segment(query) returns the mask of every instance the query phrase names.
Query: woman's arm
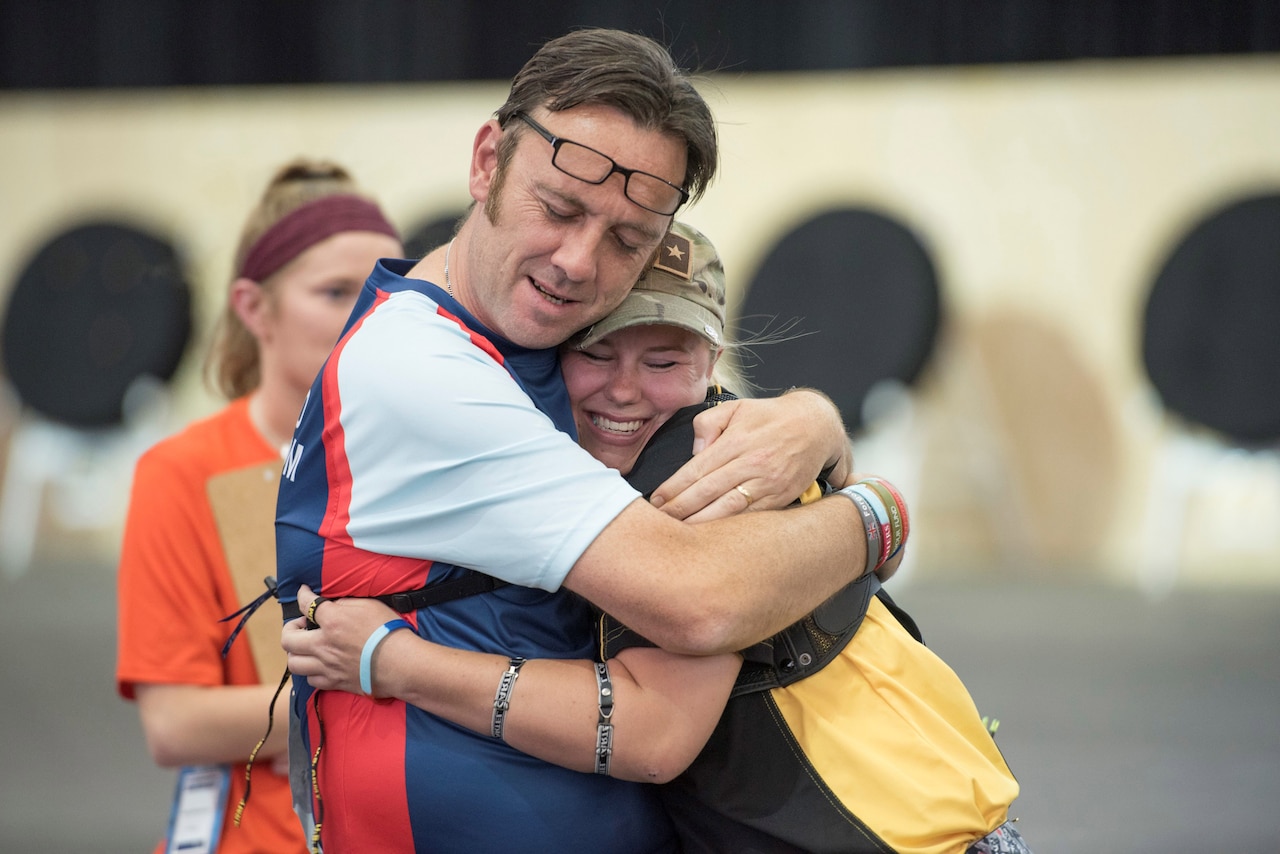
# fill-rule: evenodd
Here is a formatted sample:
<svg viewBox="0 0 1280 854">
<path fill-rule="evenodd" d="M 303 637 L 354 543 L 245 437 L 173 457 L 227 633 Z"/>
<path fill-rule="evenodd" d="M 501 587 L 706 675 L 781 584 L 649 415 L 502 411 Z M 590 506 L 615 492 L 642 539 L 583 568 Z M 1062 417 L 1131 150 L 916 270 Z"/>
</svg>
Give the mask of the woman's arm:
<svg viewBox="0 0 1280 854">
<path fill-rule="evenodd" d="M 654 648 L 630 648 L 609 661 L 614 692 L 612 776 L 632 781 L 666 782 L 682 772 L 699 753 L 720 718 L 742 662 L 737 653 L 706 657 L 677 655 Z M 394 631 L 383 640 L 372 660 L 372 685 L 377 696 L 394 697 L 486 736 L 491 734 L 495 693 L 509 660 L 503 656 L 455 649 L 429 642 L 408 631 Z M 537 659 L 524 663 L 512 689 L 502 737 L 513 747 L 548 762 L 583 772 L 594 771 L 598 710 L 598 689 L 592 661 Z M 292 672 L 309 678 L 314 688 L 359 693 L 359 659 L 366 639 L 380 625 L 398 616 L 383 604 L 366 598 L 323 601 L 314 615 L 322 630 L 307 632 L 301 619 L 286 625 L 282 637 Z M 299 604 L 305 611 L 314 597 L 304 586 L 299 593 Z M 311 643 L 321 631 L 327 636 L 323 645 Z"/>
<path fill-rule="evenodd" d="M 244 763 L 267 730 L 267 710 L 277 689 L 272 685 L 240 686 L 211 686 L 141 683 L 135 686 L 136 699 L 149 752 L 157 766 L 168 767 L 195 764 Z M 271 735 L 258 754 L 259 759 L 282 755 L 286 752 L 288 728 L 287 714 L 289 693 L 286 689 L 276 704 Z"/>
<path fill-rule="evenodd" d="M 628 648 L 609 662 L 614 698 L 614 736 L 610 775 L 621 779 L 655 783 L 668 782 L 684 770 L 701 751 L 724 709 L 742 660 L 737 654 L 706 657 L 680 656 L 654 648 Z M 539 659 L 524 664 L 512 689 L 502 737 L 513 747 L 545 761 L 581 772 L 594 771 L 598 717 L 598 689 L 592 661 Z M 396 655 L 396 668 L 417 666 L 431 672 L 430 690 L 424 692 L 428 679 L 398 679 L 395 672 L 378 673 L 376 688 L 483 734 L 491 733 L 494 694 L 509 661 L 500 656 L 454 650 L 427 643 L 402 631 L 404 646 L 414 643 L 414 653 Z"/>
</svg>

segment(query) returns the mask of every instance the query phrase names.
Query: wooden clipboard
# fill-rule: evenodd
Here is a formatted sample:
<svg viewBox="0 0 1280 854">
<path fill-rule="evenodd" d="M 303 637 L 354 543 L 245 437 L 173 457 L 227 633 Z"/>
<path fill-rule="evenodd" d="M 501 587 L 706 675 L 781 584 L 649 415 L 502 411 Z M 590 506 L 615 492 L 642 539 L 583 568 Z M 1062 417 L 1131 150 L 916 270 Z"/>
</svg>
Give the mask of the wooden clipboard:
<svg viewBox="0 0 1280 854">
<path fill-rule="evenodd" d="M 276 461 L 254 465 L 216 475 L 208 480 L 206 490 L 228 566 L 236 591 L 239 605 L 247 604 L 265 591 L 264 577 L 276 575 L 275 546 L 275 517 L 281 462 Z M 280 645 L 282 619 L 278 604 L 268 601 L 247 622 L 238 643 L 248 642 L 258 671 L 259 681 L 275 685 L 287 667 L 287 658 Z"/>
</svg>

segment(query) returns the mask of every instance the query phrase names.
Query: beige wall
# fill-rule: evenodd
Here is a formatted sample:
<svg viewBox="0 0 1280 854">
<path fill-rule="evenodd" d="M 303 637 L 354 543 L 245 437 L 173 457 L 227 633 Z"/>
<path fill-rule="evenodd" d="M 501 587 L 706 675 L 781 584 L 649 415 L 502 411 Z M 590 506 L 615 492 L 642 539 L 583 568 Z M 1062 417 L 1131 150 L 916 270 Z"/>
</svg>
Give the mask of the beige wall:
<svg viewBox="0 0 1280 854">
<path fill-rule="evenodd" d="M 686 217 L 718 241 L 734 288 L 748 281 L 769 247 L 789 229 L 830 204 L 875 206 L 915 229 L 937 264 L 948 320 L 934 360 L 910 401 L 858 444 L 862 460 L 909 488 L 917 524 L 910 572 L 990 571 L 1105 575 L 1127 582 L 1197 581 L 1280 582 L 1280 466 L 1270 457 L 1227 455 L 1219 445 L 1166 422 L 1147 392 L 1139 359 L 1139 322 L 1146 291 L 1174 241 L 1197 219 L 1238 194 L 1280 189 L 1280 61 L 1271 58 L 999 66 L 951 70 L 711 78 L 704 89 L 721 123 L 724 159 L 717 185 Z M 405 228 L 466 204 L 465 167 L 474 130 L 504 98 L 504 85 L 470 85 L 22 95 L 0 95 L 0 288 L 6 288 L 38 245 L 58 229 L 97 212 L 129 217 L 168 236 L 187 252 L 198 293 L 202 336 L 219 305 L 240 220 L 277 164 L 299 153 L 332 157 L 348 165 Z M 197 383 L 195 349 L 180 378 L 176 421 L 217 405 Z M 851 317 L 849 334 L 874 317 Z M 1181 472 L 1197 473 L 1195 490 Z"/>
</svg>

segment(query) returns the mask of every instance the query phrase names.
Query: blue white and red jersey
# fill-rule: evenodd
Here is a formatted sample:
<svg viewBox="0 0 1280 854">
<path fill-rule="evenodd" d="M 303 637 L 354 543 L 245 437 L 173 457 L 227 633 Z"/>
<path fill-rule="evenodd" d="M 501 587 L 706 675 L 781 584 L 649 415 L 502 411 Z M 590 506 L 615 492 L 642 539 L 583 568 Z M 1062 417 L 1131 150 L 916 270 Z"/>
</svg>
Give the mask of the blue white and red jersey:
<svg viewBox="0 0 1280 854">
<path fill-rule="evenodd" d="M 405 591 L 463 575 L 467 566 L 513 584 L 493 591 L 407 614 L 421 636 L 453 647 L 531 658 L 592 658 L 595 650 L 589 605 L 559 585 L 585 548 L 638 495 L 623 479 L 578 448 L 556 351 L 523 349 L 491 333 L 438 286 L 404 277 L 415 262 L 382 260 L 368 280 L 347 327 L 308 395 L 283 472 L 277 515 L 277 560 L 281 602 L 294 602 L 301 583 L 328 597 L 371 596 Z M 322 744 L 317 771 L 322 842 L 329 851 L 435 852 L 608 850 L 618 852 L 667 851 L 671 830 L 651 787 L 556 767 L 403 703 L 311 689 L 305 679 L 294 678 L 295 704 L 309 756 Z"/>
</svg>

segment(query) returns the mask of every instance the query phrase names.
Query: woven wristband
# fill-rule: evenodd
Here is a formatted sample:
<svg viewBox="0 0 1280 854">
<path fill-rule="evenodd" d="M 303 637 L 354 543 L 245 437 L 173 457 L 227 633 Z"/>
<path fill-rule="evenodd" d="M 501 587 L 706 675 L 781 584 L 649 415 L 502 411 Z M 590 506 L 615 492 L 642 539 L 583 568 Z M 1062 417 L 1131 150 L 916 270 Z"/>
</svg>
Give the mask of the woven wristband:
<svg viewBox="0 0 1280 854">
<path fill-rule="evenodd" d="M 609 775 L 613 740 L 613 727 L 611 720 L 613 709 L 613 691 L 607 663 L 601 662 L 595 664 L 596 677 L 598 688 L 598 700 L 599 716 L 598 720 L 595 770 L 596 774 Z"/>
<path fill-rule="evenodd" d="M 519 657 L 510 657 L 508 663 L 508 668 L 503 674 L 494 698 L 491 731 L 492 738 L 502 739 L 505 722 L 505 717 L 510 707 L 510 699 L 512 690 L 520 670 L 527 659 Z"/>
<path fill-rule="evenodd" d="M 372 662 L 374 654 L 382 642 L 391 632 L 400 629 L 415 629 L 412 625 L 401 617 L 385 623 L 374 630 L 365 643 L 361 653 L 359 673 L 360 687 L 363 693 L 370 696 L 373 694 L 372 677 Z"/>
</svg>

